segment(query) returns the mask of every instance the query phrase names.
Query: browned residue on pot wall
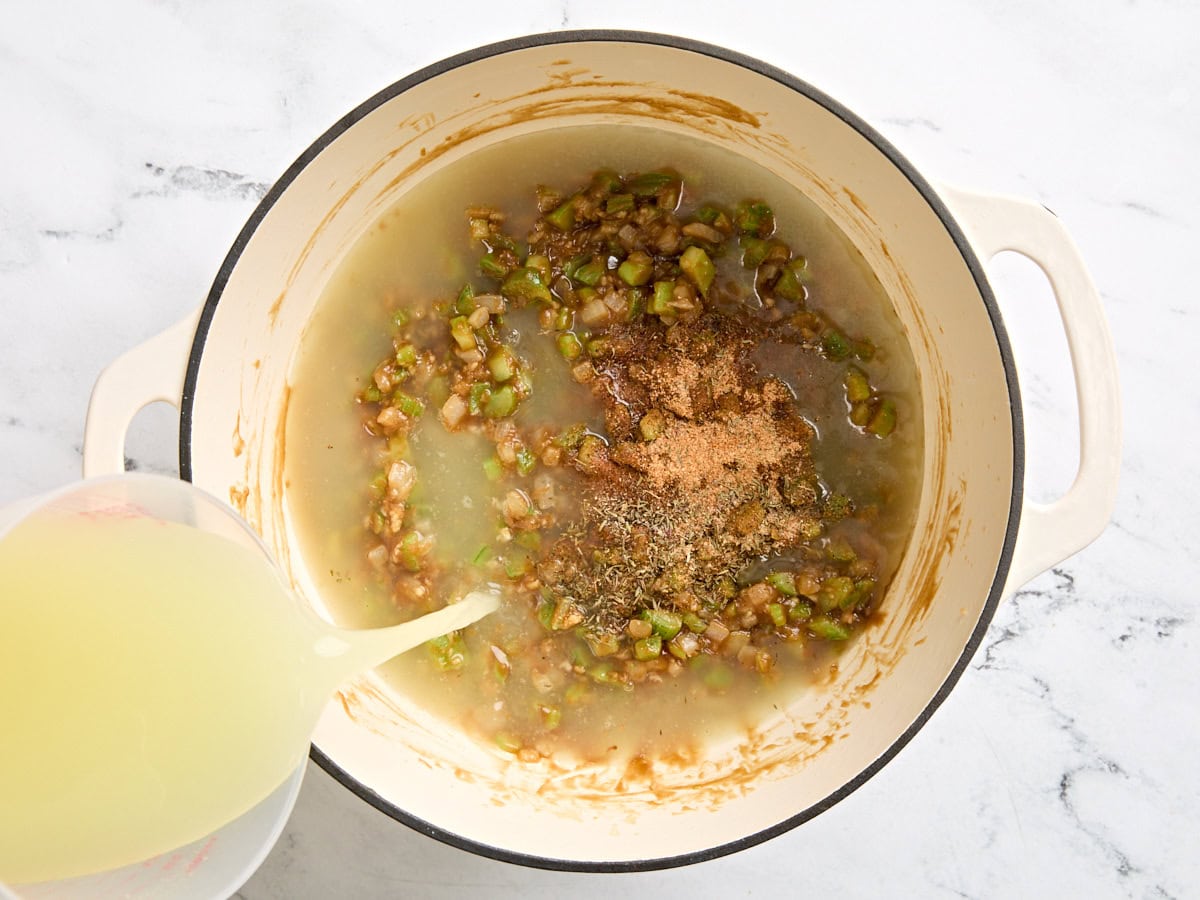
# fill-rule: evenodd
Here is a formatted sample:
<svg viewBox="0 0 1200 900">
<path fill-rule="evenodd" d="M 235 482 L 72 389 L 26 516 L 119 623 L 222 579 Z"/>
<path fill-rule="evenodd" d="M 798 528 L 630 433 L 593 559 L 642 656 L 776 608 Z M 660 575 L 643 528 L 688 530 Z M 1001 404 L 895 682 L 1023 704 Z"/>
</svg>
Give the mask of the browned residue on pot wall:
<svg viewBox="0 0 1200 900">
<path fill-rule="evenodd" d="M 281 397 L 280 412 L 275 424 L 273 464 L 271 470 L 271 497 L 274 501 L 267 507 L 260 504 L 260 508 L 269 509 L 273 519 L 274 533 L 276 537 L 274 550 L 277 563 L 290 580 L 294 588 L 296 584 L 291 563 L 290 546 L 287 535 L 285 495 L 286 425 L 292 390 L 290 385 L 285 385 Z"/>
<path fill-rule="evenodd" d="M 235 424 L 232 435 L 232 445 L 233 453 L 235 457 L 241 456 L 245 448 L 245 441 L 241 433 L 242 418 L 240 409 L 236 414 Z"/>
</svg>

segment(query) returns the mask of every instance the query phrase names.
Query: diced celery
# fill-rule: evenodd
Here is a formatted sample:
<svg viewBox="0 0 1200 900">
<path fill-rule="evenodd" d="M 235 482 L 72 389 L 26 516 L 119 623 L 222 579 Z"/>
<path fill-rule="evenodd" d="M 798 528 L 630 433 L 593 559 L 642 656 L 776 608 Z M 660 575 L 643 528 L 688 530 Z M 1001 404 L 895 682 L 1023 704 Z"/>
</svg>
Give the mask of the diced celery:
<svg viewBox="0 0 1200 900">
<path fill-rule="evenodd" d="M 686 661 L 690 658 L 687 648 L 676 638 L 666 643 L 666 649 L 670 654 L 681 661 Z"/>
<path fill-rule="evenodd" d="M 529 397 L 532 393 L 532 382 L 530 377 L 524 369 L 518 369 L 511 381 L 512 386 L 519 400 Z"/>
<path fill-rule="evenodd" d="M 626 186 L 630 193 L 636 196 L 651 197 L 657 195 L 660 190 L 675 181 L 674 176 L 659 172 L 639 174 L 629 181 Z"/>
<path fill-rule="evenodd" d="M 569 629 L 574 621 L 577 621 L 576 610 L 573 604 L 565 598 L 560 598 L 555 605 L 550 624 L 551 629 L 557 631 L 563 631 Z"/>
<path fill-rule="evenodd" d="M 837 538 L 831 541 L 827 549 L 827 555 L 831 560 L 841 563 L 848 563 L 853 561 L 857 558 L 857 554 L 847 540 L 843 538 Z"/>
<path fill-rule="evenodd" d="M 468 398 L 468 411 L 473 415 L 481 415 L 484 407 L 490 398 L 492 391 L 491 386 L 485 382 L 480 382 L 472 385 L 469 391 Z"/>
<path fill-rule="evenodd" d="M 537 458 L 534 453 L 523 447 L 516 451 L 516 466 L 519 474 L 524 475 L 530 474 L 536 466 Z"/>
<path fill-rule="evenodd" d="M 847 369 L 844 379 L 847 400 L 852 404 L 862 402 L 870 399 L 872 393 L 868 378 L 865 372 L 856 366 L 852 365 Z"/>
<path fill-rule="evenodd" d="M 853 512 L 853 504 L 849 497 L 844 494 L 835 492 L 827 496 L 823 505 L 823 517 L 835 521 L 844 518 Z"/>
<path fill-rule="evenodd" d="M 507 384 L 491 392 L 483 407 L 483 414 L 489 418 L 501 418 L 511 415 L 517 407 L 517 398 L 512 386 Z"/>
<path fill-rule="evenodd" d="M 618 266 L 617 274 L 625 283 L 631 286 L 638 286 L 646 284 L 651 280 L 653 273 L 653 261 L 645 252 L 635 251 Z"/>
<path fill-rule="evenodd" d="M 897 414 L 894 400 L 885 397 L 881 402 L 866 426 L 868 432 L 882 438 L 887 436 L 895 429 L 897 422 Z"/>
<path fill-rule="evenodd" d="M 564 232 L 569 230 L 575 225 L 575 211 L 574 198 L 569 198 L 558 207 L 545 215 L 547 221 L 558 230 Z"/>
<path fill-rule="evenodd" d="M 605 208 L 607 214 L 611 214 L 633 210 L 635 205 L 635 200 L 632 194 L 625 193 L 610 196 L 607 200 Z"/>
<path fill-rule="evenodd" d="M 518 362 L 512 350 L 506 346 L 502 345 L 495 348 L 489 355 L 487 362 L 488 368 L 494 380 L 498 383 L 506 382 L 515 375 L 518 367 Z"/>
<path fill-rule="evenodd" d="M 787 616 L 788 620 L 793 623 L 804 622 L 811 618 L 814 610 L 812 603 L 806 600 L 798 600 L 788 611 Z"/>
<path fill-rule="evenodd" d="M 508 732 L 501 731 L 496 733 L 493 737 L 493 741 L 498 748 L 505 752 L 515 754 L 522 748 L 522 744 L 519 738 Z"/>
<path fill-rule="evenodd" d="M 650 623 L 655 634 L 666 640 L 670 640 L 676 636 L 682 627 L 682 618 L 677 614 L 669 611 L 650 608 L 644 610 L 641 617 Z"/>
<path fill-rule="evenodd" d="M 466 659 L 465 647 L 459 632 L 454 631 L 433 639 L 427 642 L 437 667 L 443 671 L 459 670 L 465 665 Z"/>
<path fill-rule="evenodd" d="M 854 589 L 841 606 L 844 609 L 851 609 L 865 603 L 870 597 L 877 585 L 875 579 L 867 577 L 856 581 Z"/>
<path fill-rule="evenodd" d="M 508 267 L 500 261 L 495 253 L 487 253 L 480 259 L 479 266 L 480 272 L 485 275 L 498 280 L 504 278 L 508 271 Z"/>
<path fill-rule="evenodd" d="M 794 574 L 790 572 L 772 572 L 766 576 L 765 581 L 782 594 L 789 596 L 796 596 L 798 592 L 796 588 Z"/>
<path fill-rule="evenodd" d="M 751 236 L 744 236 L 738 241 L 743 250 L 742 263 L 743 267 L 750 269 L 757 268 L 765 260 L 770 246 L 767 240 Z"/>
<path fill-rule="evenodd" d="M 612 664 L 608 662 L 601 662 L 591 667 L 588 671 L 588 675 L 595 683 L 608 686 L 617 686 L 621 684 L 622 680 Z"/>
<path fill-rule="evenodd" d="M 648 289 L 643 286 L 637 286 L 630 289 L 627 293 L 626 320 L 632 321 L 640 317 L 645 313 L 648 294 Z"/>
<path fill-rule="evenodd" d="M 768 237 L 774 230 L 775 225 L 773 213 L 770 207 L 761 202 L 746 202 L 738 205 L 734 215 L 734 224 L 739 232 L 760 237 Z"/>
<path fill-rule="evenodd" d="M 395 360 L 397 364 L 406 368 L 410 368 L 417 362 L 418 356 L 418 351 L 414 345 L 406 342 L 401 344 L 396 348 L 395 355 Z"/>
<path fill-rule="evenodd" d="M 599 464 L 606 449 L 606 443 L 597 436 L 589 433 L 584 436 L 578 446 L 576 458 L 577 462 L 586 469 L 591 468 Z"/>
<path fill-rule="evenodd" d="M 587 645 L 576 641 L 571 647 L 569 652 L 568 659 L 572 667 L 583 669 L 590 665 L 593 659 Z"/>
<path fill-rule="evenodd" d="M 504 562 L 506 575 L 511 579 L 517 579 L 523 577 L 529 569 L 529 557 L 524 553 L 517 552 L 507 555 Z"/>
<path fill-rule="evenodd" d="M 822 616 L 811 620 L 807 624 L 808 630 L 818 638 L 833 641 L 842 641 L 851 637 L 852 629 L 839 621 L 826 616 Z"/>
<path fill-rule="evenodd" d="M 424 413 L 425 407 L 422 401 L 401 391 L 396 391 L 393 395 L 393 403 L 405 416 L 411 419 L 419 418 Z"/>
<path fill-rule="evenodd" d="M 854 582 L 846 576 L 834 576 L 825 579 L 822 583 L 817 596 L 818 605 L 825 611 L 840 607 L 854 589 Z"/>
<path fill-rule="evenodd" d="M 613 655 L 620 649 L 620 637 L 610 633 L 602 633 L 584 632 L 584 639 L 593 656 L 601 658 Z"/>
<path fill-rule="evenodd" d="M 551 277 L 551 264 L 549 259 L 546 255 L 538 254 L 533 254 L 528 256 L 525 262 L 525 267 L 535 270 L 540 276 L 543 284 L 549 284 Z"/>
<path fill-rule="evenodd" d="M 493 482 L 498 481 L 503 477 L 504 472 L 503 465 L 497 456 L 493 455 L 483 462 L 483 470 L 488 480 Z"/>
<path fill-rule="evenodd" d="M 804 273 L 807 263 L 805 257 L 799 256 L 789 261 L 783 268 L 774 286 L 774 293 L 778 296 L 791 301 L 800 301 L 804 299 L 806 294 L 804 283 L 806 279 Z"/>
<path fill-rule="evenodd" d="M 605 337 L 596 337 L 588 340 L 586 344 L 585 348 L 589 356 L 595 358 L 601 357 L 607 355 L 611 349 L 611 340 Z"/>
<path fill-rule="evenodd" d="M 640 420 L 638 424 L 639 432 L 643 441 L 650 442 L 658 438 L 666 427 L 666 419 L 661 410 L 651 408 Z"/>
<path fill-rule="evenodd" d="M 501 285 L 500 292 L 506 298 L 515 302 L 542 302 L 549 303 L 554 300 L 549 288 L 543 281 L 541 274 L 535 268 L 521 267 L 513 270 L 505 279 Z"/>
<path fill-rule="evenodd" d="M 610 194 L 620 190 L 622 183 L 620 176 L 612 169 L 604 168 L 596 171 L 593 175 L 590 189 L 594 191 L 606 194 Z"/>
<path fill-rule="evenodd" d="M 579 268 L 591 261 L 592 257 L 585 254 L 573 258 L 564 264 L 561 271 L 568 277 L 574 279 Z"/>
<path fill-rule="evenodd" d="M 571 450 L 578 448 L 588 434 L 586 426 L 581 423 L 577 423 L 568 427 L 561 432 L 555 440 L 558 445 L 564 449 Z"/>
<path fill-rule="evenodd" d="M 661 655 L 662 649 L 662 637 L 657 634 L 651 634 L 650 636 L 636 641 L 633 650 L 635 658 L 642 661 L 646 661 L 657 658 Z"/>
<path fill-rule="evenodd" d="M 583 352 L 583 346 L 577 335 L 572 332 L 567 331 L 557 336 L 556 341 L 557 347 L 561 356 L 568 361 L 572 361 L 578 358 Z"/>
<path fill-rule="evenodd" d="M 674 281 L 660 281 L 654 283 L 654 291 L 647 309 L 649 313 L 657 315 L 665 315 L 672 312 L 671 303 L 676 285 Z"/>
<path fill-rule="evenodd" d="M 827 357 L 834 360 L 843 360 L 851 354 L 852 348 L 848 338 L 840 331 L 831 327 L 822 334 L 822 347 Z"/>
<path fill-rule="evenodd" d="M 534 530 L 519 532 L 514 540 L 517 545 L 534 552 L 538 551 L 541 546 L 541 532 Z"/>
<path fill-rule="evenodd" d="M 465 316 L 456 316 L 450 320 L 450 332 L 455 342 L 461 350 L 471 350 L 476 349 L 476 338 L 474 330 Z"/>
<path fill-rule="evenodd" d="M 699 289 L 702 294 L 707 294 L 715 277 L 715 266 L 706 252 L 698 246 L 691 246 L 686 249 L 680 257 L 679 262 L 680 268 Z"/>
<path fill-rule="evenodd" d="M 574 280 L 590 287 L 595 287 L 600 281 L 607 270 L 606 266 L 603 260 L 597 258 L 593 259 L 579 266 L 575 271 L 572 277 Z"/>
<path fill-rule="evenodd" d="M 476 307 L 473 288 L 469 283 L 464 285 L 457 297 L 453 306 L 454 312 L 459 315 L 469 315 Z"/>
<path fill-rule="evenodd" d="M 398 555 L 401 564 L 410 572 L 418 572 L 422 567 L 422 558 L 421 535 L 414 531 L 408 531 L 398 544 Z"/>
</svg>

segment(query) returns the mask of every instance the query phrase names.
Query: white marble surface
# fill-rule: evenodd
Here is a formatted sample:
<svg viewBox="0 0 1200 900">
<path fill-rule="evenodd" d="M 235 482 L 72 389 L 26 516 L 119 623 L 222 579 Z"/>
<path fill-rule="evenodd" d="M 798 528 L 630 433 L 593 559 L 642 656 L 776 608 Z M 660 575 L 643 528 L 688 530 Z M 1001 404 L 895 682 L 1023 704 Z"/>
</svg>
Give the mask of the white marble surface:
<svg viewBox="0 0 1200 900">
<path fill-rule="evenodd" d="M 601 877 L 533 871 L 470 856 L 394 824 L 312 768 L 284 838 L 240 895 L 244 899 L 344 897 L 688 896 L 1181 897 L 1200 895 L 1200 673 L 1196 608 L 1199 398 L 1194 361 L 1200 339 L 1195 263 L 1200 237 L 1200 7 L 1187 2 L 1027 2 L 810 4 L 772 1 L 682 9 L 639 2 L 434 3 L 37 2 L 6 1 L 0 11 L 0 503 L 76 479 L 90 384 L 106 362 L 180 318 L 201 300 L 232 239 L 269 184 L 325 127 L 377 89 L 448 54 L 507 37 L 568 27 L 620 27 L 679 32 L 766 59 L 830 92 L 876 126 L 931 178 L 1036 198 L 1068 224 L 1099 285 L 1116 336 L 1127 420 L 1121 493 L 1114 523 L 1095 545 L 1038 579 L 1000 609 L 988 638 L 948 701 L 896 760 L 850 798 L 798 830 L 730 858 L 670 872 Z M 1020 362 L 1030 427 L 1030 491 L 1050 497 L 1074 472 L 1073 397 L 1047 290 L 1024 261 L 1003 261 L 992 267 Z M 170 471 L 175 463 L 171 413 L 160 407 L 138 418 L 127 450 L 136 467 Z"/>
</svg>

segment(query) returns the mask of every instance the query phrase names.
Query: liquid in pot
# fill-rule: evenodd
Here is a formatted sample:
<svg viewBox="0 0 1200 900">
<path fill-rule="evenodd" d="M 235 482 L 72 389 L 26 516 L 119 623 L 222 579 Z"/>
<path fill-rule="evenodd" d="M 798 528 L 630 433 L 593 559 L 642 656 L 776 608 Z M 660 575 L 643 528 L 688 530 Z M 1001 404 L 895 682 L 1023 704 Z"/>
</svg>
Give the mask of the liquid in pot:
<svg viewBox="0 0 1200 900">
<path fill-rule="evenodd" d="M 397 585 L 404 575 L 403 552 L 393 578 L 370 561 L 378 538 L 379 474 L 387 462 L 389 438 L 373 423 L 377 365 L 397 354 L 396 312 L 422 335 L 435 323 L 441 334 L 412 343 L 423 353 L 449 360 L 454 350 L 445 327 L 465 283 L 482 295 L 491 288 L 477 267 L 483 250 L 468 228 L 468 208 L 505 211 L 504 232 L 524 237 L 539 216 L 533 193 L 539 184 L 568 193 L 604 166 L 620 173 L 678 172 L 684 180 L 678 215 L 692 219 L 702 205 L 731 210 L 750 197 L 768 201 L 777 227 L 771 235 L 806 259 L 804 308 L 815 310 L 843 334 L 870 339 L 870 356 L 848 359 L 839 352 L 807 352 L 779 340 L 760 340 L 751 355 L 756 377 L 786 386 L 785 404 L 812 429 L 811 458 L 824 497 L 846 497 L 857 512 L 818 538 L 826 547 L 835 537 L 873 559 L 874 609 L 888 602 L 885 589 L 909 538 L 920 483 L 921 433 L 919 386 L 911 352 L 881 285 L 849 241 L 811 201 L 774 175 L 724 150 L 690 138 L 643 129 L 590 126 L 520 137 L 477 152 L 417 184 L 367 231 L 330 280 L 307 330 L 294 368 L 287 424 L 286 500 L 308 571 L 340 625 L 368 627 L 399 622 L 425 611 Z M 420 518 L 430 564 L 440 572 L 425 602 L 435 604 L 479 579 L 498 581 L 513 602 L 455 639 L 391 662 L 382 673 L 396 693 L 456 723 L 500 751 L 531 760 L 550 754 L 609 760 L 639 755 L 694 754 L 709 742 L 728 739 L 768 718 L 835 665 L 841 642 L 814 634 L 808 619 L 786 617 L 807 601 L 777 564 L 797 561 L 785 551 L 746 559 L 734 591 L 765 583 L 773 592 L 748 619 L 726 616 L 720 628 L 752 635 L 784 616 L 775 637 L 762 643 L 771 661 L 709 639 L 706 626 L 645 617 L 646 626 L 631 620 L 615 660 L 584 637 L 548 621 L 539 563 L 546 547 L 569 525 L 571 499 L 583 482 L 570 468 L 552 472 L 565 499 L 556 525 L 534 543 L 507 521 L 503 504 L 514 489 L 527 494 L 546 466 L 543 454 L 528 467 L 494 463 L 498 444 L 479 431 L 446 428 L 440 394 L 414 396 L 414 427 L 405 429 L 402 460 L 415 471 L 416 485 L 406 503 Z M 555 332 L 533 307 L 505 311 L 506 338 L 534 386 L 527 402 L 505 416 L 523 433 L 581 425 L 611 444 L 605 406 L 571 374 Z M 867 377 L 872 397 L 885 397 L 895 413 L 895 427 L 882 437 L 854 421 L 850 367 Z M 741 252 L 714 253 L 715 280 L 739 277 Z M 838 609 L 809 611 L 833 621 Z"/>
</svg>

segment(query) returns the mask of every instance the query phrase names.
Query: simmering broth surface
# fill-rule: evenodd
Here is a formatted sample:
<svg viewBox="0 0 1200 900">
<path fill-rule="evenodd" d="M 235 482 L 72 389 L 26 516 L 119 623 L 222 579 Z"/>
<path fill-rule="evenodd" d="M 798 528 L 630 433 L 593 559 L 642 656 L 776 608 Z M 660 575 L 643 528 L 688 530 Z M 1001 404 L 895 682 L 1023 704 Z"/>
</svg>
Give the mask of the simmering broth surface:
<svg viewBox="0 0 1200 900">
<path fill-rule="evenodd" d="M 402 621 L 423 611 L 396 604 L 393 587 L 366 560 L 376 537 L 363 525 L 373 509 L 368 486 L 380 470 L 381 437 L 365 431 L 361 397 L 378 362 L 394 353 L 392 317 L 398 308 L 413 313 L 418 325 L 446 318 L 426 314 L 436 304 L 452 303 L 465 282 L 490 291 L 476 268 L 482 251 L 468 232 L 465 209 L 488 206 L 506 212 L 505 232 L 524 237 L 538 215 L 533 192 L 538 184 L 570 192 L 604 166 L 625 174 L 672 168 L 684 177 L 684 211 L 704 202 L 732 209 L 747 198 L 763 198 L 773 208 L 778 237 L 807 259 L 807 304 L 852 336 L 869 338 L 875 352 L 857 364 L 869 375 L 871 389 L 895 404 L 897 426 L 883 439 L 849 421 L 845 361 L 765 340 L 751 354 L 758 371 L 787 385 L 799 413 L 815 432 L 811 457 L 826 493 L 849 496 L 859 508 L 872 510 L 868 525 L 854 518 L 837 527 L 859 547 L 870 544 L 882 595 L 907 543 L 920 484 L 921 438 L 919 387 L 911 352 L 881 286 L 849 241 L 811 201 L 770 173 L 720 148 L 686 137 L 630 127 L 588 126 L 517 138 L 475 153 L 418 184 L 377 221 L 351 251 L 325 289 L 296 358 L 287 423 L 286 496 L 300 551 L 325 605 L 343 626 L 370 627 Z M 466 663 L 445 671 L 446 656 L 416 651 L 385 666 L 384 675 L 395 691 L 507 752 L 570 753 L 589 758 L 692 751 L 708 742 L 730 738 L 782 708 L 836 660 L 837 644 L 805 636 L 773 645 L 775 661 L 768 673 L 713 655 L 634 688 L 594 678 L 556 707 L 547 728 L 547 701 L 534 685 L 544 629 L 533 610 L 513 602 L 463 633 L 459 647 Z M 479 433 L 446 430 L 432 406 L 408 436 L 405 457 L 419 475 L 410 501 L 436 538 L 430 556 L 449 573 L 439 584 L 448 593 L 485 576 L 478 560 L 497 534 L 496 487 L 481 464 L 493 454 L 493 442 Z M 513 422 L 583 423 L 603 435 L 606 417 L 587 386 L 572 379 L 552 340 L 541 337 L 534 309 L 506 314 L 512 343 L 534 385 L 532 396 L 512 417 Z M 716 257 L 717 281 L 737 275 L 739 253 Z M 490 648 L 511 648 L 501 661 Z M 582 670 L 596 661 L 576 660 Z"/>
</svg>

